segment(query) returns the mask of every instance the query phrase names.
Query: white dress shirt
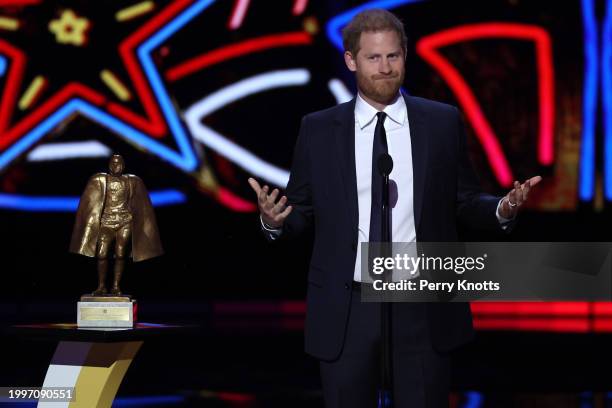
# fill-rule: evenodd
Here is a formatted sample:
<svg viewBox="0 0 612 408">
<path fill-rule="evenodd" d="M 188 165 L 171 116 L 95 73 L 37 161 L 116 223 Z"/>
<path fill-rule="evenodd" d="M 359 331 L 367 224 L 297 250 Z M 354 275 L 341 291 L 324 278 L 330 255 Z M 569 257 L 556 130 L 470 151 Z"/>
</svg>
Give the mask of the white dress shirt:
<svg viewBox="0 0 612 408">
<path fill-rule="evenodd" d="M 387 138 L 388 152 L 393 160 L 393 168 L 389 178 L 390 187 L 391 235 L 393 242 L 416 242 L 416 233 L 414 217 L 412 149 L 409 122 L 404 98 L 400 94 L 394 102 L 383 109 L 387 116 L 384 123 Z M 358 247 L 354 273 L 354 281 L 361 281 L 361 243 L 369 241 L 371 205 L 372 157 L 373 142 L 378 110 L 366 102 L 359 94 L 355 106 L 355 156 L 358 202 L 359 223 L 358 228 Z"/>
</svg>

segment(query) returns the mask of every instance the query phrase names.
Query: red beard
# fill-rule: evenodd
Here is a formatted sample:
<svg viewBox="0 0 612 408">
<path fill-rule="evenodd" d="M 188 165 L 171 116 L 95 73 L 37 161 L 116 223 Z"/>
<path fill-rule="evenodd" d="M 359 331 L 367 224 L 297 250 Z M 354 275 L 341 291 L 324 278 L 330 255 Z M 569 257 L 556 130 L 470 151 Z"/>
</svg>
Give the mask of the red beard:
<svg viewBox="0 0 612 408">
<path fill-rule="evenodd" d="M 396 97 L 404 79 L 404 72 L 394 72 L 388 76 L 383 76 L 379 75 L 371 77 L 367 77 L 357 71 L 356 74 L 358 86 L 359 90 L 367 97 L 381 104 L 387 104 L 392 101 Z"/>
</svg>

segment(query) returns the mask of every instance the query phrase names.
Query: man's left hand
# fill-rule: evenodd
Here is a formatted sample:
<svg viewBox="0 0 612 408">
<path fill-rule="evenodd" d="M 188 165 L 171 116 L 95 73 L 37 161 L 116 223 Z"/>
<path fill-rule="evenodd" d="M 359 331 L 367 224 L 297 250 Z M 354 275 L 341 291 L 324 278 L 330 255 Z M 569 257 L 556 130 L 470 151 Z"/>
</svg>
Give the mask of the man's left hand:
<svg viewBox="0 0 612 408">
<path fill-rule="evenodd" d="M 527 201 L 530 190 L 542 180 L 542 176 L 535 176 L 525 181 L 525 183 L 521 184 L 517 181 L 514 182 L 514 187 L 503 199 L 499 212 L 500 215 L 505 218 L 510 219 L 515 217 L 520 207 Z"/>
</svg>

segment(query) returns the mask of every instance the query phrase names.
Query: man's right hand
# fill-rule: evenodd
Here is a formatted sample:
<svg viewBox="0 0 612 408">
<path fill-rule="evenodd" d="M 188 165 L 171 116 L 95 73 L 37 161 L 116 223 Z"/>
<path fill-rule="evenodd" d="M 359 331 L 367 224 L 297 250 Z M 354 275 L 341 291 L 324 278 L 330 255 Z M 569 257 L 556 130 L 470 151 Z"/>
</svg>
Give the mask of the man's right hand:
<svg viewBox="0 0 612 408">
<path fill-rule="evenodd" d="M 287 201 L 287 197 L 283 196 L 277 201 L 279 193 L 279 189 L 275 189 L 268 195 L 269 187 L 266 185 L 262 186 L 254 179 L 249 177 L 248 182 L 257 195 L 258 199 L 258 205 L 261 216 L 264 223 L 273 228 L 281 228 L 285 220 L 292 210 L 292 206 L 286 206 Z"/>
</svg>

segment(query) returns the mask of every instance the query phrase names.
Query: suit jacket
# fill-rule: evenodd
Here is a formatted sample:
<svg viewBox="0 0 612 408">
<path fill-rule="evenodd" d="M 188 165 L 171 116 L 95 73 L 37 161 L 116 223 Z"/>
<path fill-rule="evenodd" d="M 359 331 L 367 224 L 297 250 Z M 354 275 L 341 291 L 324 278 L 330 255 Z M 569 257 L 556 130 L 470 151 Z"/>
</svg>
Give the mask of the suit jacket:
<svg viewBox="0 0 612 408">
<path fill-rule="evenodd" d="M 314 244 L 308 276 L 305 346 L 306 352 L 320 359 L 333 360 L 341 354 L 350 304 L 358 238 L 358 201 L 355 162 L 355 99 L 329 109 L 309 114 L 303 118 L 295 149 L 290 178 L 286 191 L 287 200 L 294 208 L 284 223 L 281 238 L 288 239 L 314 226 Z M 456 107 L 420 98 L 404 95 L 410 127 L 413 164 L 414 212 L 417 242 L 452 242 L 457 240 L 457 223 L 462 222 L 472 227 L 494 230 L 502 230 L 495 213 L 500 198 L 482 193 L 469 161 L 461 117 Z M 470 340 L 473 335 L 471 315 L 468 303 L 426 303 L 426 315 L 434 348 L 440 351 L 450 350 Z"/>
</svg>

